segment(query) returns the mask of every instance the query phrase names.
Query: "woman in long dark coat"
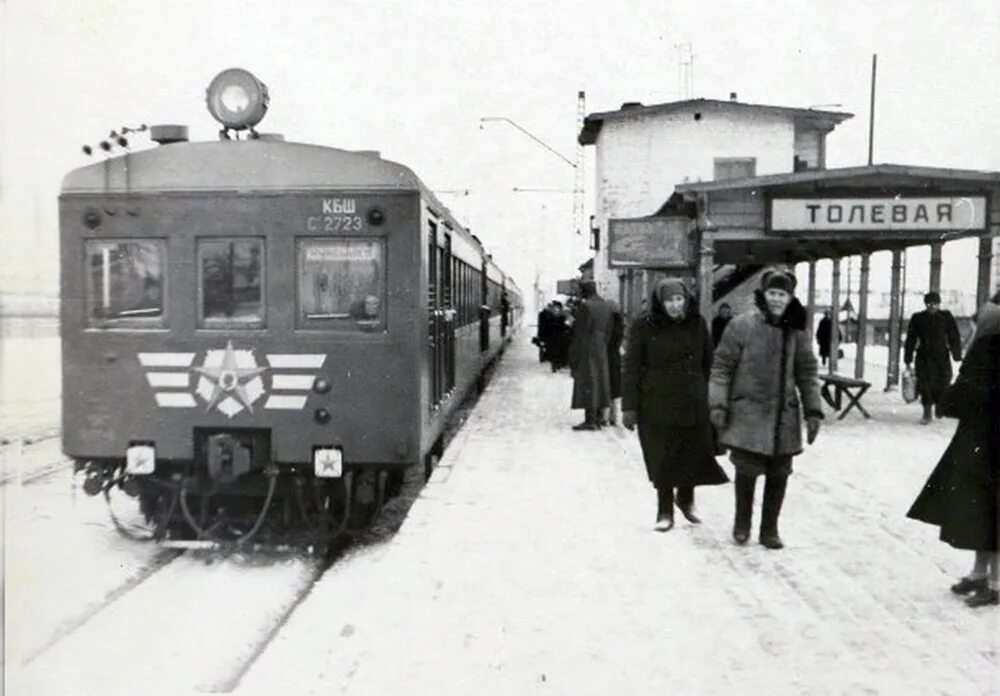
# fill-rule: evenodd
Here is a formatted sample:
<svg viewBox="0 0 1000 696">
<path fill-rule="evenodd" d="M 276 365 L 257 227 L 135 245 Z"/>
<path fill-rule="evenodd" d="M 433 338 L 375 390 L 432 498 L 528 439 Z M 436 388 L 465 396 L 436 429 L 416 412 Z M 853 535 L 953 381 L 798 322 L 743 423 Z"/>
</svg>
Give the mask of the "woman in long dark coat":
<svg viewBox="0 0 1000 696">
<path fill-rule="evenodd" d="M 955 382 L 944 394 L 940 405 L 944 415 L 959 418 L 959 423 L 951 442 L 908 513 L 908 517 L 940 527 L 940 539 L 956 548 L 975 551 L 973 570 L 950 589 L 958 595 L 973 593 L 965 602 L 972 607 L 998 604 L 998 578 L 998 528 L 1000 524 L 1000 489 L 998 485 L 1000 462 L 1000 292 L 978 312 L 976 333 Z"/>
<path fill-rule="evenodd" d="M 638 317 L 630 327 L 624 364 L 622 398 L 623 424 L 630 430 L 637 426 L 648 476 L 657 491 L 658 503 L 656 530 L 665 532 L 673 527 L 674 488 L 678 489 L 676 504 L 691 523 L 701 522 L 694 511 L 694 486 L 726 483 L 729 479 L 714 459 L 714 439 L 708 412 L 708 378 L 712 360 L 712 341 L 706 321 L 698 313 L 691 294 L 680 280 L 666 279 L 656 284 L 648 311 Z"/>
</svg>

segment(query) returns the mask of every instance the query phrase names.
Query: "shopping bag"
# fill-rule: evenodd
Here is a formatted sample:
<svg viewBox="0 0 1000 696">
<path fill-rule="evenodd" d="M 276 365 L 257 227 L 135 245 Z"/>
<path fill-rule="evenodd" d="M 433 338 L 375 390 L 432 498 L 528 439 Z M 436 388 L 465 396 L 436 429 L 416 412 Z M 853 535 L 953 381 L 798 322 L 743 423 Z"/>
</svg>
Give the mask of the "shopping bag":
<svg viewBox="0 0 1000 696">
<path fill-rule="evenodd" d="M 903 398 L 906 403 L 911 403 L 917 400 L 917 381 L 916 377 L 913 373 L 911 368 L 906 368 L 903 373 L 902 378 L 902 394 Z"/>
</svg>

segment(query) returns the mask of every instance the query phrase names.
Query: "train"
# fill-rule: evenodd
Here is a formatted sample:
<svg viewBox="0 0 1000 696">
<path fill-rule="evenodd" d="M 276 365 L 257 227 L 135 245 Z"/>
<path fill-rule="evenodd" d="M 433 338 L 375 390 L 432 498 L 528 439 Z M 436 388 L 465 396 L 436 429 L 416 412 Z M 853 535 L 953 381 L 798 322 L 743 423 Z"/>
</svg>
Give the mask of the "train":
<svg viewBox="0 0 1000 696">
<path fill-rule="evenodd" d="M 502 353 L 523 315 L 522 295 L 516 283 L 411 170 L 376 153 L 292 142 L 255 130 L 270 101 L 266 86 L 248 71 L 233 68 L 217 75 L 207 90 L 208 109 L 222 126 L 217 141 L 190 142 L 182 125 L 149 128 L 153 148 L 131 151 L 122 135 L 101 145 L 107 157 L 67 173 L 59 195 L 62 371 L 62 444 L 89 494 L 123 494 L 135 499 L 150 538 L 165 542 L 241 543 L 295 528 L 323 542 L 365 527 L 410 478 L 426 474 L 441 451 L 442 433 L 451 416 Z"/>
</svg>

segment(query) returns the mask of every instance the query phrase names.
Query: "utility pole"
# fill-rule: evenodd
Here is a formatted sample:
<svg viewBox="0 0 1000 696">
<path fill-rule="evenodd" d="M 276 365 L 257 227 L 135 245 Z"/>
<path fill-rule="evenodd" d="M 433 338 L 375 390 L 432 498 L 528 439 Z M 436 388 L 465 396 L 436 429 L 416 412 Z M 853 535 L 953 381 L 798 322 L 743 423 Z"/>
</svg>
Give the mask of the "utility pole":
<svg viewBox="0 0 1000 696">
<path fill-rule="evenodd" d="M 585 116 L 585 92 L 581 90 L 578 93 L 576 127 L 577 141 L 575 163 L 574 198 L 573 222 L 577 235 L 581 235 L 584 222 L 584 151 L 583 146 L 579 141 L 579 135 L 583 128 Z"/>
</svg>

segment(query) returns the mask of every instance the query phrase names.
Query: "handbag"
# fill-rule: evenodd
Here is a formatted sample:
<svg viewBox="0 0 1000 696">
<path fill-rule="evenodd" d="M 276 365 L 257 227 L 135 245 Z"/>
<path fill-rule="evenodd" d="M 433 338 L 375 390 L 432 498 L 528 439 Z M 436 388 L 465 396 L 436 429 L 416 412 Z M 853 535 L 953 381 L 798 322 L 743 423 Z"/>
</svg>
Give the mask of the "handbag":
<svg viewBox="0 0 1000 696">
<path fill-rule="evenodd" d="M 917 400 L 917 379 L 911 368 L 906 368 L 902 376 L 902 394 L 903 398 L 906 403 L 912 403 Z"/>
</svg>

